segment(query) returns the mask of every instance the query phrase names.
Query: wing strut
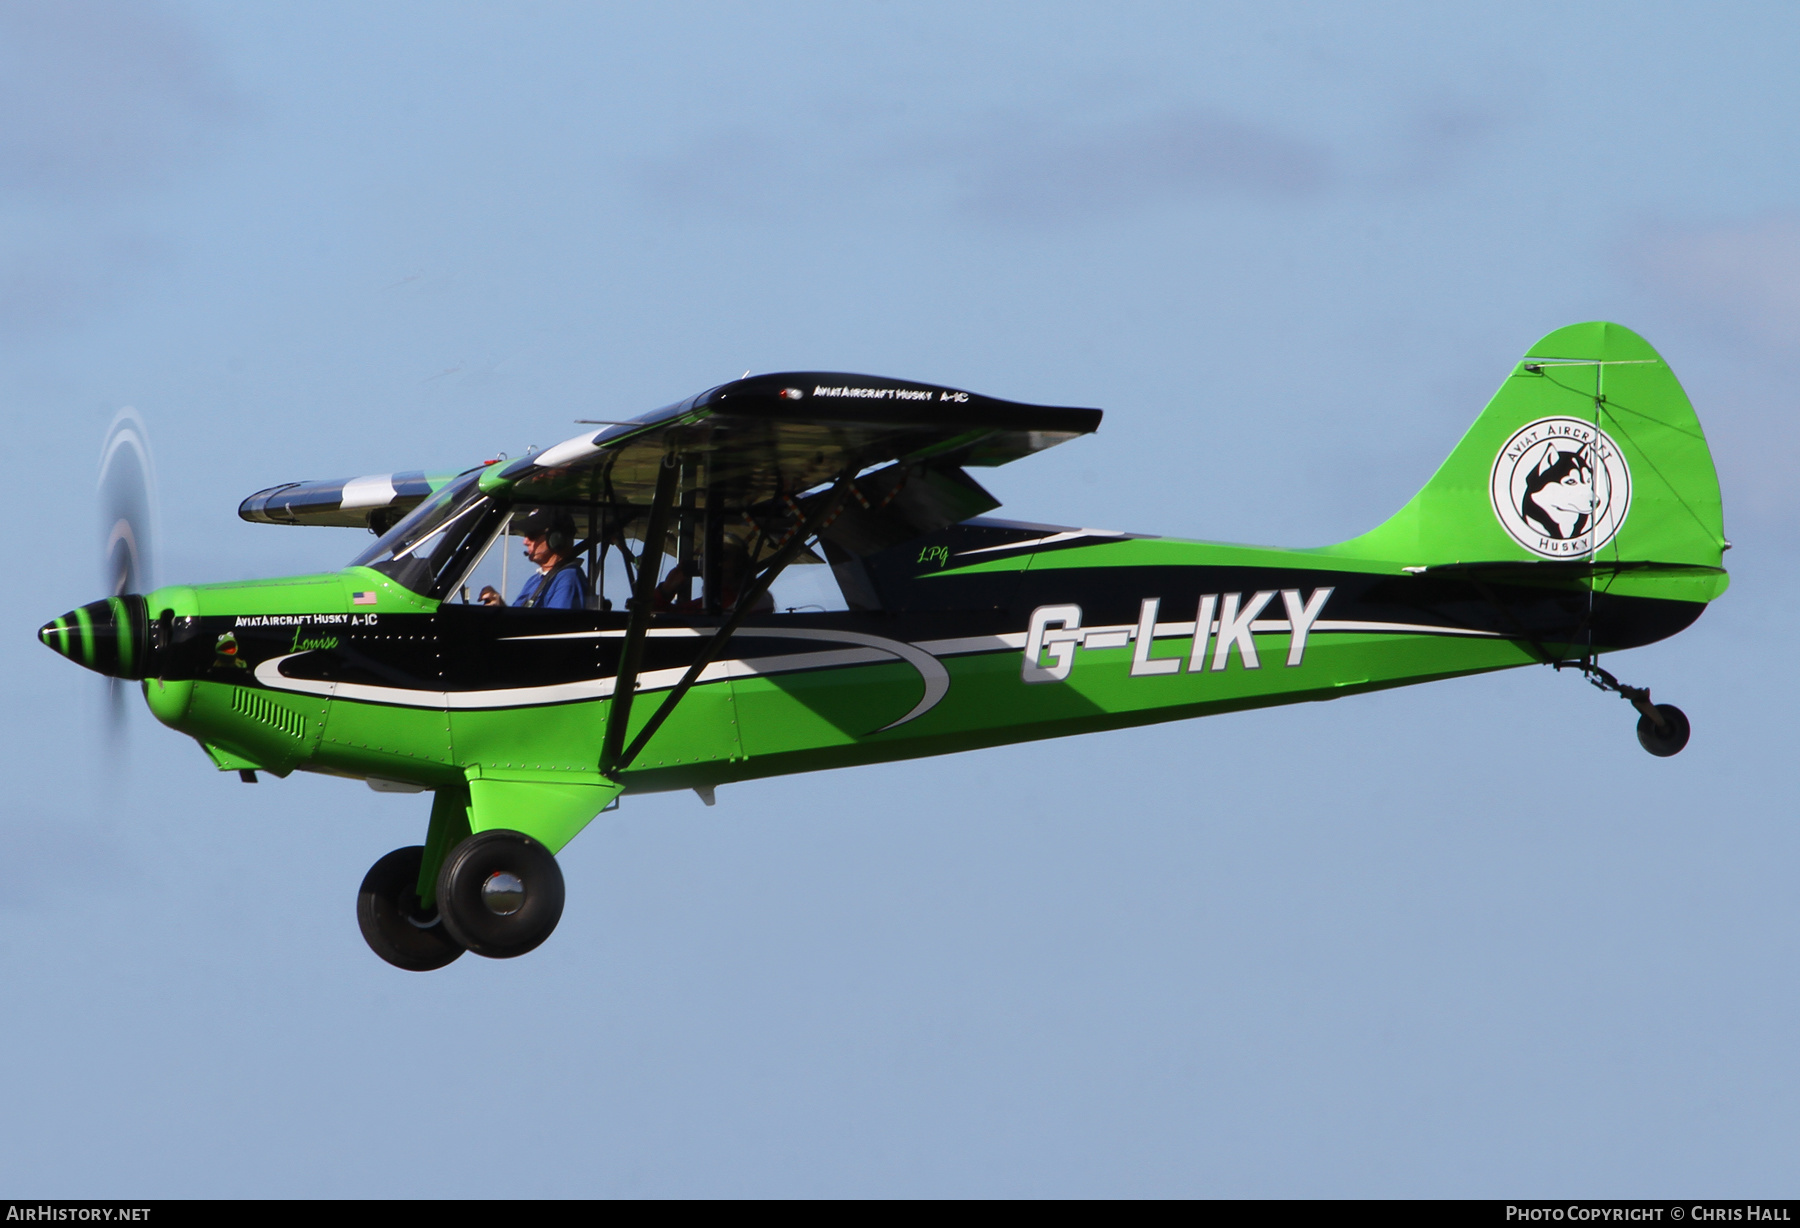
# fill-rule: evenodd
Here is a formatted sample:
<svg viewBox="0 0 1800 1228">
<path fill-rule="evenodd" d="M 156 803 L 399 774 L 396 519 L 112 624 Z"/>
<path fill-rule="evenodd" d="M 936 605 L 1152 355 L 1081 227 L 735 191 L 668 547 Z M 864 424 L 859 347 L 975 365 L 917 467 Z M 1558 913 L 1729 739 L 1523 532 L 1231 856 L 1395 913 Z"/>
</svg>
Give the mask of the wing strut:
<svg viewBox="0 0 1800 1228">
<path fill-rule="evenodd" d="M 610 774 L 620 749 L 629 717 L 660 568 L 658 562 L 680 471 L 673 455 L 666 455 L 658 469 L 656 485 L 635 578 L 635 591 L 628 620 L 613 694 L 609 703 L 606 726 L 599 766 L 602 774 Z"/>
<path fill-rule="evenodd" d="M 799 525 L 740 597 L 730 615 L 707 641 L 691 665 L 622 754 L 615 760 L 602 760 L 602 773 L 608 775 L 628 768 L 681 700 L 695 684 L 706 667 L 716 659 L 757 602 L 780 574 L 804 548 L 806 542 L 835 515 L 852 489 L 853 472 L 845 471 L 829 494 L 803 524 Z M 624 676 L 622 666 L 613 701 L 616 707 Z M 609 714 L 607 747 L 614 745 L 612 718 Z M 624 726 L 622 718 L 618 727 L 622 735 Z M 632 682 L 635 686 L 635 658 Z M 630 644 L 628 629 L 627 652 Z"/>
</svg>

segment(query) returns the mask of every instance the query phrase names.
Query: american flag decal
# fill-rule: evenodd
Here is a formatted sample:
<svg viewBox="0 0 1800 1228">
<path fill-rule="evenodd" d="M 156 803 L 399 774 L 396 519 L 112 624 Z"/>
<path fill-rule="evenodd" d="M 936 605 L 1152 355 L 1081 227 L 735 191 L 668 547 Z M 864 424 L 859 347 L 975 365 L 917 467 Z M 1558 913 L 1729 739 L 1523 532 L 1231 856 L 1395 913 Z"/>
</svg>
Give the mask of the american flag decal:
<svg viewBox="0 0 1800 1228">
<path fill-rule="evenodd" d="M 377 604 L 377 595 L 375 591 L 353 592 L 353 605 L 372 605 Z"/>
</svg>

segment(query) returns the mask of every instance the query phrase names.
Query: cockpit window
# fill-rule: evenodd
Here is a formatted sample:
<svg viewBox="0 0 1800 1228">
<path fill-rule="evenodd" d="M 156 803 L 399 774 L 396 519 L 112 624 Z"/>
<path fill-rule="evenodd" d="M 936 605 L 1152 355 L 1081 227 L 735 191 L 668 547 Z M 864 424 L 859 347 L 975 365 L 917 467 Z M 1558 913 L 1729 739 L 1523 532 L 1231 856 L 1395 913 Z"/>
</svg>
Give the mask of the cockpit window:
<svg viewBox="0 0 1800 1228">
<path fill-rule="evenodd" d="M 460 476 L 401 520 L 350 564 L 378 570 L 406 588 L 426 596 L 443 599 L 478 560 L 510 511 L 478 490 L 479 469 Z"/>
</svg>

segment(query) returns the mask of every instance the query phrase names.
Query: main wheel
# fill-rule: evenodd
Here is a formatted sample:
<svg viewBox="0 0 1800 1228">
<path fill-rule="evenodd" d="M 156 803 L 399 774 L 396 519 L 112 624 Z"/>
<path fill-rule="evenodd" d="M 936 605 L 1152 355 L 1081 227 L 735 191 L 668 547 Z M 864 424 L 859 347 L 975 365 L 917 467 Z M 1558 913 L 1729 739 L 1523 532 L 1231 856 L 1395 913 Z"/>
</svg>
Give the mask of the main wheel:
<svg viewBox="0 0 1800 1228">
<path fill-rule="evenodd" d="M 425 850 L 418 845 L 394 850 L 376 862 L 362 881 L 357 903 L 358 923 L 366 942 L 377 955 L 394 966 L 411 971 L 430 971 L 452 963 L 465 949 L 445 928 L 437 911 L 422 908 L 416 889 Z"/>
<path fill-rule="evenodd" d="M 531 951 L 547 939 L 559 921 L 564 905 L 564 880 L 554 855 L 535 839 L 517 831 L 494 829 L 473 835 L 456 846 L 445 859 L 438 878 L 437 896 L 445 924 L 454 938 L 470 951 L 491 958 L 512 958 Z"/>
<path fill-rule="evenodd" d="M 1665 721 L 1665 727 L 1659 728 L 1647 714 L 1640 716 L 1637 727 L 1637 737 L 1644 749 L 1654 755 L 1661 757 L 1673 756 L 1684 748 L 1690 737 L 1690 724 L 1684 713 L 1677 707 L 1667 704 L 1657 704 L 1654 709 Z"/>
</svg>

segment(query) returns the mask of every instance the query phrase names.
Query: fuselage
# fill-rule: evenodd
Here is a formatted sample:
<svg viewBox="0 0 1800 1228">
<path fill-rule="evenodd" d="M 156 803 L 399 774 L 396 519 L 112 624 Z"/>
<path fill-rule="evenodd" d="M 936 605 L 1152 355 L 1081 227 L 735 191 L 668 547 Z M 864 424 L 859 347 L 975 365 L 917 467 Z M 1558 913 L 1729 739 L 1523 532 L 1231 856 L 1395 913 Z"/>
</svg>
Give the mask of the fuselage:
<svg viewBox="0 0 1800 1228">
<path fill-rule="evenodd" d="M 1692 623 L 1705 601 L 1631 595 L 1629 580 L 1604 593 L 1585 582 L 1413 574 L 1389 561 L 973 520 L 853 563 L 839 578 L 863 608 L 751 616 L 618 779 L 626 792 L 695 787 L 1309 700 L 1651 643 Z M 323 772 L 436 789 L 488 772 L 512 780 L 595 781 L 628 619 L 624 611 L 507 609 L 425 599 L 367 567 L 289 580 L 160 589 L 144 601 L 148 632 L 140 663 L 148 705 L 162 722 L 201 741 L 222 769 Z M 723 619 L 666 613 L 651 618 L 628 732 L 639 730 Z"/>
</svg>

